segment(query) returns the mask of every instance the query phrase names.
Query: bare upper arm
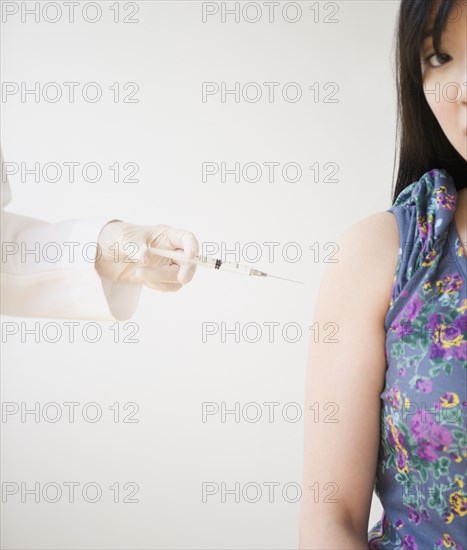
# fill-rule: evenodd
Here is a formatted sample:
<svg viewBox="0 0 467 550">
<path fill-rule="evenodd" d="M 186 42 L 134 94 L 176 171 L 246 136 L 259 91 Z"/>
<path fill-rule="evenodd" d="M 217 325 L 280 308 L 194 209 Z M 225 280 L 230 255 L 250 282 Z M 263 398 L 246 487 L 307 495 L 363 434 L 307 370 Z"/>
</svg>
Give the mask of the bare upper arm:
<svg viewBox="0 0 467 550">
<path fill-rule="evenodd" d="M 315 342 L 312 334 L 310 341 L 304 410 L 305 414 L 304 470 L 300 528 L 300 548 L 308 548 L 311 542 L 324 549 L 326 541 L 313 539 L 323 533 L 319 524 L 335 522 L 335 526 L 345 525 L 361 537 L 366 537 L 378 455 L 379 435 L 380 394 L 383 389 L 386 365 L 384 320 L 389 304 L 391 290 L 397 263 L 399 238 L 396 219 L 391 212 L 379 212 L 347 228 L 339 239 L 338 263 L 327 264 L 319 290 L 313 318 L 319 328 L 320 340 Z M 339 343 L 324 342 L 324 335 L 329 334 L 324 325 L 329 322 L 336 323 L 338 330 L 334 337 Z M 338 489 L 333 498 L 338 503 L 324 502 L 334 488 Z M 324 422 L 326 415 L 338 422 Z M 332 541 L 327 541 L 329 548 L 335 548 Z"/>
</svg>

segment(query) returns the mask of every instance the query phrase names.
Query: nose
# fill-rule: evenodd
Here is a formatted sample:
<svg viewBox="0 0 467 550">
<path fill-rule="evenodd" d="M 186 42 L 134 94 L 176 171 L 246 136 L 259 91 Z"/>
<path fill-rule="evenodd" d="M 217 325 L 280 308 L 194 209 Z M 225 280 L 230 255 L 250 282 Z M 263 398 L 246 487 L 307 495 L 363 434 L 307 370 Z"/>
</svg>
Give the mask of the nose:
<svg viewBox="0 0 467 550">
<path fill-rule="evenodd" d="M 460 101 L 465 105 L 467 104 L 467 58 L 464 53 L 464 60 L 461 71 L 461 95 Z"/>
<path fill-rule="evenodd" d="M 456 86 L 457 90 L 456 92 L 457 96 L 455 101 L 458 102 L 462 105 L 467 106 L 467 69 L 466 67 L 467 63 L 467 59 L 466 59 L 461 69 L 457 74 L 456 82 L 457 82 Z"/>
<path fill-rule="evenodd" d="M 467 103 L 467 69 L 466 64 L 467 66 L 467 59 L 465 64 L 464 62 L 464 67 L 461 81 L 461 95 L 460 100 L 465 106 Z"/>
</svg>

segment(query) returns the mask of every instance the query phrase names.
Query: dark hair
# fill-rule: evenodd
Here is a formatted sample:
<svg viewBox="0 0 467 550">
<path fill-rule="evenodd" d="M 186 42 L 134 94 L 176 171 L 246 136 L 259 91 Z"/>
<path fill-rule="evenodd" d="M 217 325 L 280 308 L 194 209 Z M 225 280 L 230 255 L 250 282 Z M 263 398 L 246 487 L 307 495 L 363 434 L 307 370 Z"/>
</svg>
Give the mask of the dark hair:
<svg viewBox="0 0 467 550">
<path fill-rule="evenodd" d="M 423 87 L 420 53 L 429 16 L 435 8 L 435 0 L 401 0 L 398 17 L 396 47 L 398 116 L 397 121 L 397 136 L 399 140 L 399 162 L 397 178 L 393 192 L 393 202 L 404 188 L 432 169 L 445 169 L 452 178 L 458 191 L 467 186 L 467 163 L 448 140 L 426 100 Z M 433 46 L 436 54 L 440 55 L 440 46 L 441 36 L 451 9 L 456 5 L 456 0 L 441 0 L 433 25 Z"/>
</svg>

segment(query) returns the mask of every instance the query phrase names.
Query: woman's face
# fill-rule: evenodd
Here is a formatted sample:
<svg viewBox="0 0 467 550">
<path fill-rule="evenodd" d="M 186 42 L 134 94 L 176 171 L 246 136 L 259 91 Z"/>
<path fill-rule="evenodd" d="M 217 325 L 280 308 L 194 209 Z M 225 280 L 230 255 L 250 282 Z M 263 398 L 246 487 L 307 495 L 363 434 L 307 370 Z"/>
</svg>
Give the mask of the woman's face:
<svg viewBox="0 0 467 550">
<path fill-rule="evenodd" d="M 423 42 L 421 50 L 421 56 L 424 92 L 429 105 L 449 141 L 462 157 L 467 161 L 467 16 L 467 0 L 458 0 L 450 13 L 442 35 L 440 47 L 441 54 L 439 57 L 434 53 L 432 37 L 428 36 Z M 436 1 L 428 23 L 428 31 L 432 28 L 434 20 L 440 1 Z"/>
</svg>

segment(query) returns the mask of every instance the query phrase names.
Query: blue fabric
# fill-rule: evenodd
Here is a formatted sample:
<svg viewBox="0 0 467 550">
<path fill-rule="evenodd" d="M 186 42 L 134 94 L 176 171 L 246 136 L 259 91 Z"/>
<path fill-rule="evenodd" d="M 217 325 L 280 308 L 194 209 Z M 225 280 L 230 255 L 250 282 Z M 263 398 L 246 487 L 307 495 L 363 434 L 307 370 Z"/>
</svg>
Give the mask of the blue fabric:
<svg viewBox="0 0 467 550">
<path fill-rule="evenodd" d="M 381 393 L 380 443 L 375 488 L 383 507 L 383 516 L 368 532 L 370 550 L 437 550 L 449 548 L 467 550 L 467 501 L 466 492 L 467 432 L 466 427 L 467 393 L 467 259 L 454 221 L 457 199 L 457 191 L 453 180 L 445 170 L 433 169 L 404 189 L 389 210 L 396 216 L 400 238 L 399 254 L 389 307 L 385 321 L 387 366 L 384 389 Z"/>
</svg>

